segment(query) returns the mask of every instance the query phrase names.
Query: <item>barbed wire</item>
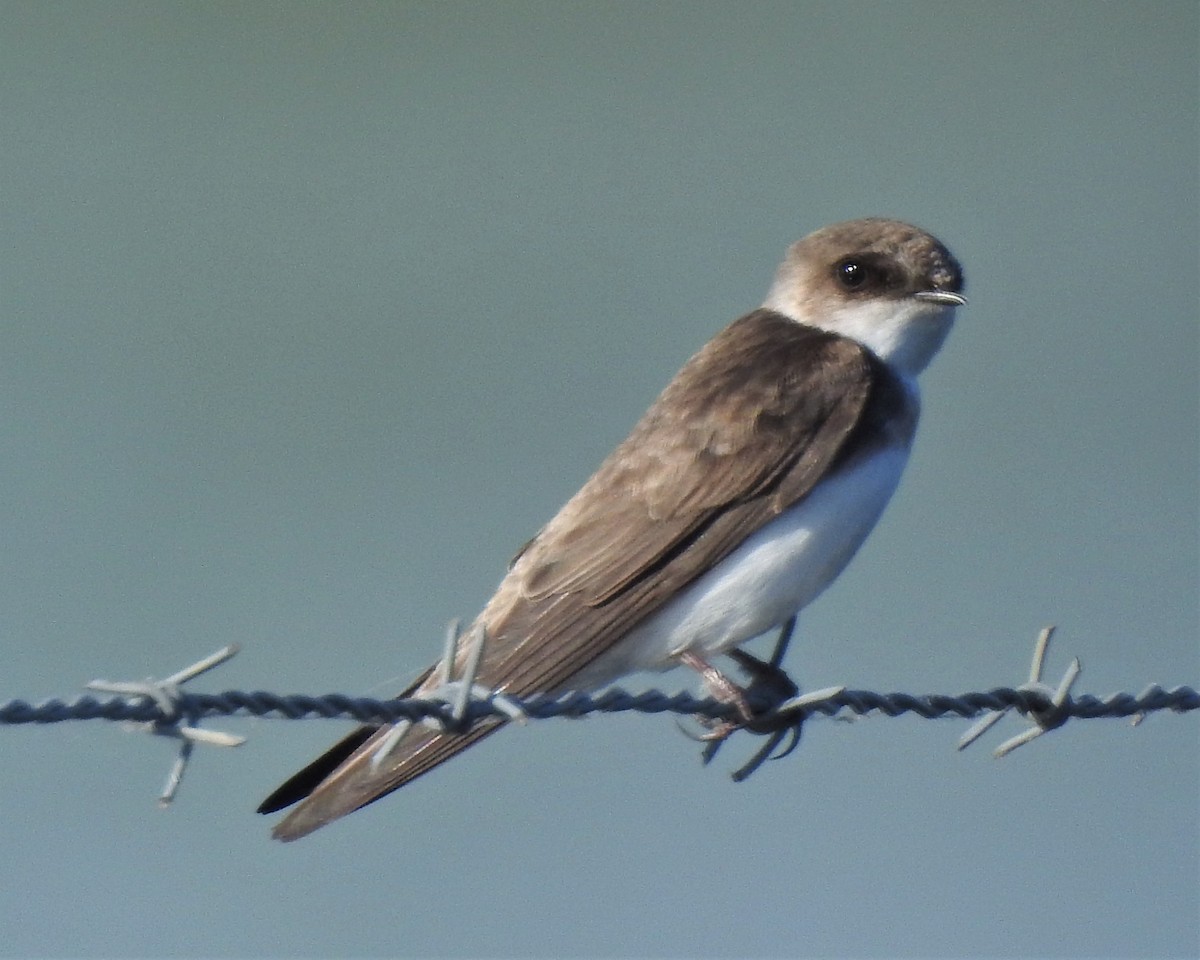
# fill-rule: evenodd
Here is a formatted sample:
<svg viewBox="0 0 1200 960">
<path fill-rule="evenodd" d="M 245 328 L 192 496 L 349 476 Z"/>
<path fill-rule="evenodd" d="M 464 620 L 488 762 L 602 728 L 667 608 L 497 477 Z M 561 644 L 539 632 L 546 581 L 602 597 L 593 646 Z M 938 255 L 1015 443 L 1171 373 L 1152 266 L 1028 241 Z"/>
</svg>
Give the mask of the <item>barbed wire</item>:
<svg viewBox="0 0 1200 960">
<path fill-rule="evenodd" d="M 114 695 L 102 699 L 87 694 L 68 699 L 50 698 L 32 703 L 18 698 L 0 702 L 0 725 L 48 724 L 84 720 L 120 721 L 147 732 L 181 740 L 181 750 L 159 801 L 171 802 L 195 743 L 237 747 L 246 738 L 198 726 L 204 718 L 245 716 L 287 719 L 344 718 L 366 723 L 433 722 L 452 732 L 461 732 L 485 717 L 519 720 L 629 712 L 697 717 L 710 731 L 694 738 L 707 741 L 703 756 L 708 763 L 733 730 L 743 730 L 768 737 L 765 745 L 732 776 L 742 781 L 768 759 L 792 752 L 804 721 L 814 716 L 866 715 L 980 718 L 959 740 L 959 750 L 968 746 L 1011 710 L 1032 721 L 1032 725 L 994 750 L 999 757 L 1072 719 L 1133 718 L 1135 723 L 1151 713 L 1167 710 L 1178 713 L 1200 710 L 1200 693 L 1188 685 L 1165 689 L 1154 683 L 1137 694 L 1070 695 L 1082 669 L 1074 659 L 1056 687 L 1040 680 L 1053 627 L 1039 633 L 1027 683 L 956 695 L 887 693 L 832 687 L 800 695 L 794 686 L 768 695 L 765 685 L 750 684 L 743 705 L 687 692 L 668 694 L 652 689 L 635 694 L 620 688 L 521 698 L 479 687 L 471 669 L 457 681 L 447 681 L 432 697 L 380 699 L 333 694 L 283 695 L 265 691 L 227 691 L 217 694 L 185 693 L 180 685 L 230 659 L 239 649 L 231 645 L 165 679 L 130 682 L 92 681 L 87 687 Z M 754 711 L 748 723 L 740 711 L 748 705 Z M 792 742 L 778 755 L 774 750 L 790 736 Z M 788 641 L 783 634 L 773 662 Z"/>
<path fill-rule="evenodd" d="M 165 723 L 182 716 L 192 721 L 210 717 L 266 717 L 278 719 L 351 719 L 365 723 L 434 718 L 449 723 L 448 704 L 442 699 L 404 698 L 384 700 L 333 693 L 320 695 L 280 694 L 264 691 L 226 691 L 216 694 L 181 693 L 171 712 L 144 696 L 97 698 L 86 694 L 71 699 L 49 698 L 31 703 L 21 699 L 0 700 L 0 725 L 51 724 L 68 721 L 95 720 Z M 832 717 L 847 711 L 860 716 L 877 712 L 893 718 L 912 713 L 929 720 L 950 717 L 971 719 L 985 712 L 1014 709 L 1025 716 L 1045 712 L 1054 706 L 1045 691 L 1000 686 L 991 690 L 954 695 L 887 693 L 839 688 L 806 705 L 775 708 L 791 722 L 817 714 Z M 572 693 L 559 697 L 507 698 L 527 719 L 580 718 L 593 713 L 638 712 L 648 714 L 668 713 L 722 719 L 734 719 L 737 710 L 729 704 L 687 692 L 668 694 L 654 689 L 635 693 L 614 687 L 598 694 Z M 1128 718 L 1163 710 L 1186 712 L 1200 709 L 1200 693 L 1188 686 L 1165 688 L 1152 683 L 1141 694 L 1115 693 L 1102 697 L 1083 695 L 1066 700 L 1058 709 L 1069 719 Z M 471 700 L 466 715 L 470 724 L 486 716 L 513 717 L 494 698 Z"/>
</svg>

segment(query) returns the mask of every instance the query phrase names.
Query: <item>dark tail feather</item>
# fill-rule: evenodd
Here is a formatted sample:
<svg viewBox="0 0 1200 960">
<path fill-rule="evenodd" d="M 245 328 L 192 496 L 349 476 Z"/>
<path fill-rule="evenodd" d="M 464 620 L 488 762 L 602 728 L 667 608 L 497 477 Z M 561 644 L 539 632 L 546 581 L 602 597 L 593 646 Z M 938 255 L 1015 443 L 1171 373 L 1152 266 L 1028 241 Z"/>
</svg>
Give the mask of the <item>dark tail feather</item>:
<svg viewBox="0 0 1200 960">
<path fill-rule="evenodd" d="M 365 737 L 357 731 L 276 791 L 263 805 L 263 809 L 276 800 L 281 801 L 274 810 L 298 800 L 303 801 L 273 828 L 272 834 L 277 840 L 290 841 L 306 835 L 334 820 L 379 799 L 435 767 L 505 724 L 501 719 L 485 719 L 463 734 L 446 733 L 418 724 L 409 727 L 402 739 L 391 747 L 382 759 L 376 759 L 385 737 L 395 728 L 391 726 L 379 728 Z M 317 773 L 324 778 L 313 782 Z"/>
<path fill-rule="evenodd" d="M 270 794 L 257 808 L 259 814 L 271 814 L 292 805 L 310 795 L 317 786 L 323 781 L 378 730 L 378 726 L 364 724 L 291 777 Z"/>
</svg>

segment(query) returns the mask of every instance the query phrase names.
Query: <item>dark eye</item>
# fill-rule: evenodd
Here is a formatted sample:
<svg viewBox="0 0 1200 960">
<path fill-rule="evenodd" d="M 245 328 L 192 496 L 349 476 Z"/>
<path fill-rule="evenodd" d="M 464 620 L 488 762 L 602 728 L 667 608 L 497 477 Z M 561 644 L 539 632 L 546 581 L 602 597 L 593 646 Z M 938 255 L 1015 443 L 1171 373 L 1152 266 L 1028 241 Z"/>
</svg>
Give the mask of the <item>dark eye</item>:
<svg viewBox="0 0 1200 960">
<path fill-rule="evenodd" d="M 835 268 L 835 275 L 840 285 L 847 291 L 855 291 L 863 289 L 870 282 L 872 270 L 858 259 L 848 259 L 840 262 Z"/>
</svg>

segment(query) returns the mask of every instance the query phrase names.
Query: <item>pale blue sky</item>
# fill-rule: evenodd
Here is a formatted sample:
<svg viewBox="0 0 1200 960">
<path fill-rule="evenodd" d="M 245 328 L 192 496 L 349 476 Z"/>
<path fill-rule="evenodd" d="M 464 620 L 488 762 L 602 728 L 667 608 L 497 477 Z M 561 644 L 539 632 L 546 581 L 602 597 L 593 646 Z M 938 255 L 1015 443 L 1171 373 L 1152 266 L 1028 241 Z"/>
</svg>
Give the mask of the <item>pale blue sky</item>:
<svg viewBox="0 0 1200 960">
<path fill-rule="evenodd" d="M 788 665 L 803 684 L 951 693 L 1020 682 L 1039 626 L 1059 624 L 1052 669 L 1083 658 L 1082 690 L 1098 693 L 1200 681 L 1197 11 L 1195 3 L 5 3 L 0 37 L 0 405 L 0 629 L 7 645 L 0 698 L 70 694 L 89 678 L 166 674 L 229 641 L 245 652 L 200 688 L 386 694 L 436 656 L 444 623 L 481 605 L 511 554 L 579 485 L 691 351 L 760 299 L 786 244 L 824 223 L 868 214 L 909 218 L 939 235 L 965 264 L 971 304 L 924 380 L 925 414 L 908 475 L 882 523 L 845 576 L 805 616 Z M 275 845 L 253 808 L 265 793 L 346 729 L 333 722 L 228 721 L 247 746 L 199 754 L 174 810 L 154 809 L 172 749 L 98 723 L 0 733 L 0 855 L 10 876 L 0 895 L 0 954 L 16 956 L 1194 956 L 1200 949 L 1200 740 L 1195 716 L 1159 716 L 1134 729 L 1119 721 L 1078 722 L 1001 762 L 988 755 L 1014 722 L 965 755 L 953 749 L 965 723 L 883 719 L 810 725 L 800 750 L 737 787 L 726 774 L 753 745 L 734 745 L 708 770 L 667 718 L 615 717 L 514 729 L 386 801 L 295 845 Z"/>
</svg>

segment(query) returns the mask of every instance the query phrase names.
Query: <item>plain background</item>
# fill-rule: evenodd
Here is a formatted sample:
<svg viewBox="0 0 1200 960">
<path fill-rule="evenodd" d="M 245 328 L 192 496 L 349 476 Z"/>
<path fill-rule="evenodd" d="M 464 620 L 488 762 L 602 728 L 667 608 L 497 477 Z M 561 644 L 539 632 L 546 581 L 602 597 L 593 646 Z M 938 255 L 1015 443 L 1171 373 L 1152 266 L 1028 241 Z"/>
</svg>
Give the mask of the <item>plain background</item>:
<svg viewBox="0 0 1200 960">
<path fill-rule="evenodd" d="M 86 679 L 164 675 L 233 640 L 245 652 L 196 688 L 387 694 L 435 656 L 445 621 L 479 608 L 513 552 L 589 474 L 689 354 L 724 324 L 759 302 L 787 243 L 827 222 L 865 215 L 906 217 L 936 232 L 965 263 L 971 304 L 925 378 L 923 427 L 901 491 L 852 568 L 805 616 L 788 664 L 805 685 L 948 693 L 1021 682 L 1038 627 L 1059 624 L 1051 672 L 1082 657 L 1081 693 L 1198 682 L 1198 14 L 1195 3 L 4 3 L 0 10 L 0 446 L 0 697 L 72 695 Z M 276 845 L 253 808 L 267 791 L 346 729 L 344 723 L 231 720 L 216 725 L 251 737 L 240 751 L 200 750 L 173 810 L 154 807 L 174 747 L 97 722 L 0 733 L 0 952 L 14 956 L 1184 956 L 1200 951 L 1200 740 L 1195 716 L 1163 714 L 1144 722 L 1078 721 L 999 762 L 988 751 L 1021 727 L 1011 718 L 968 753 L 954 751 L 965 722 L 876 719 L 812 723 L 798 752 L 736 786 L 726 776 L 756 745 L 736 742 L 707 770 L 666 717 L 544 722 L 500 736 L 396 796 L 292 846 Z M 678 672 L 655 679 L 668 690 L 695 684 Z"/>
</svg>

